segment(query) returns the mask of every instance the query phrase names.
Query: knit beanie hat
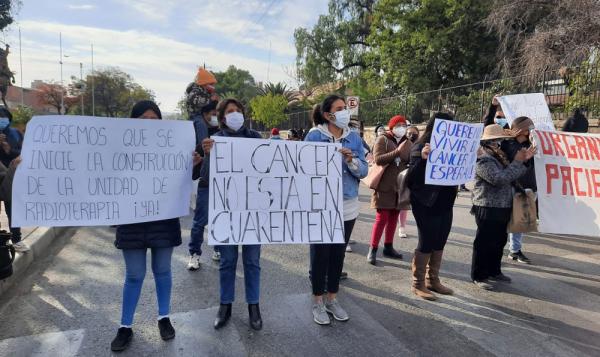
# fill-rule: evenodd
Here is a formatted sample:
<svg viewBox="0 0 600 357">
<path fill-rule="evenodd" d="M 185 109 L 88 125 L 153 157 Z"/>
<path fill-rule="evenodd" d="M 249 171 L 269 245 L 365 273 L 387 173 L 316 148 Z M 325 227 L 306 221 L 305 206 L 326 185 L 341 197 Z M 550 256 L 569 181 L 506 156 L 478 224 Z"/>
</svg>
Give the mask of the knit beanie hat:
<svg viewBox="0 0 600 357">
<path fill-rule="evenodd" d="M 271 135 L 276 136 L 276 135 L 280 135 L 280 133 L 278 128 L 272 128 L 271 133 Z"/>
<path fill-rule="evenodd" d="M 388 126 L 389 130 L 392 130 L 395 126 L 399 124 L 403 124 L 406 125 L 407 123 L 407 121 L 405 117 L 401 115 L 396 115 L 389 120 Z"/>
<path fill-rule="evenodd" d="M 203 68 L 199 68 L 197 75 L 195 80 L 197 84 L 201 86 L 208 85 L 213 85 L 217 83 L 217 81 L 214 75 L 209 71 Z"/>
</svg>

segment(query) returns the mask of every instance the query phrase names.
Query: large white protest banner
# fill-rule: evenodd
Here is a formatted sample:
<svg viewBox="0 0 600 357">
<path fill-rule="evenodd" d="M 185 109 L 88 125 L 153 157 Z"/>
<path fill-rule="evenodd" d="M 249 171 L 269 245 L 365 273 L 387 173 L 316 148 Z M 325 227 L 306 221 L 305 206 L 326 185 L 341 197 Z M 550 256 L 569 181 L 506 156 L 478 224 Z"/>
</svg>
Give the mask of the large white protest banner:
<svg viewBox="0 0 600 357">
<path fill-rule="evenodd" d="M 16 171 L 13 187 L 13 201 L 12 218 L 14 226 L 82 226 L 113 225 L 152 221 L 188 215 L 191 191 L 192 153 L 195 146 L 194 130 L 190 121 L 123 119 L 71 116 L 41 116 L 33 118 L 28 124 L 21 155 L 22 161 Z"/>
<path fill-rule="evenodd" d="M 426 169 L 425 184 L 450 186 L 463 184 L 473 179 L 475 174 L 475 167 L 480 140 L 483 130 L 483 124 L 479 123 L 475 124 L 464 123 L 440 119 L 436 118 L 430 143 L 431 149 L 427 162 Z"/>
<path fill-rule="evenodd" d="M 343 212 L 342 159 L 338 149 L 341 145 L 316 142 L 300 142 L 220 137 L 212 137 L 215 141 L 210 157 L 209 204 L 209 245 L 261 244 L 343 243 Z"/>
<path fill-rule="evenodd" d="M 535 159 L 535 172 L 537 181 L 539 214 L 539 231 L 547 233 L 584 235 L 600 237 L 600 135 L 535 130 L 533 134 L 537 151 Z"/>
<path fill-rule="evenodd" d="M 555 130 L 550 111 L 543 93 L 530 93 L 526 94 L 509 95 L 498 97 L 502 110 L 509 124 L 510 124 L 517 118 L 523 116 L 529 117 L 534 123 L 536 128 L 542 130 Z"/>
</svg>

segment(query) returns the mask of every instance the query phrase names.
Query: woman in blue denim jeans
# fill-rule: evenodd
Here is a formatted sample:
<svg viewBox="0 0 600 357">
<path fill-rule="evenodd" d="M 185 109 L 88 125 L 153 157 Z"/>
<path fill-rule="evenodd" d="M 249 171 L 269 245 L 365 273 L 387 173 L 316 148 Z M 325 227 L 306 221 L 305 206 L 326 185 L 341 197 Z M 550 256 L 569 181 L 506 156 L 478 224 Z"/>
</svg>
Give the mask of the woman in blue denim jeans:
<svg viewBox="0 0 600 357">
<path fill-rule="evenodd" d="M 239 249 L 237 245 L 222 245 L 218 247 L 221 254 L 219 271 L 220 275 L 220 306 L 213 328 L 218 329 L 226 325 L 231 316 L 232 305 L 235 295 L 235 279 Z M 242 245 L 242 257 L 243 261 L 246 299 L 248 306 L 250 326 L 255 330 L 262 330 L 262 320 L 259 307 L 260 287 L 260 245 Z M 244 107 L 237 99 L 227 99 L 219 103 L 217 109 L 221 130 L 213 135 L 218 136 L 244 138 L 262 138 L 259 133 L 244 126 Z M 209 182 L 210 161 L 209 156 L 214 143 L 213 139 L 207 138 L 202 143 L 205 158 L 202 163 L 201 170 L 201 178 Z"/>
<path fill-rule="evenodd" d="M 122 251 L 125 263 L 126 271 L 123 293 L 121 325 L 116 336 L 111 344 L 111 350 L 116 351 L 125 350 L 131 341 L 133 334 L 132 327 L 134 315 L 141 291 L 146 271 L 146 260 L 147 250 L 151 249 L 152 263 L 152 270 L 155 282 L 158 305 L 158 326 L 162 340 L 169 340 L 175 337 L 175 331 L 169 319 L 171 290 L 172 286 L 171 263 L 171 258 L 174 247 L 182 244 L 180 223 L 178 218 L 165 220 L 123 225 L 117 226 L 115 246 Z M 131 118 L 150 119 L 161 119 L 161 111 L 154 102 L 145 100 L 137 103 L 133 108 L 131 114 Z"/>
</svg>

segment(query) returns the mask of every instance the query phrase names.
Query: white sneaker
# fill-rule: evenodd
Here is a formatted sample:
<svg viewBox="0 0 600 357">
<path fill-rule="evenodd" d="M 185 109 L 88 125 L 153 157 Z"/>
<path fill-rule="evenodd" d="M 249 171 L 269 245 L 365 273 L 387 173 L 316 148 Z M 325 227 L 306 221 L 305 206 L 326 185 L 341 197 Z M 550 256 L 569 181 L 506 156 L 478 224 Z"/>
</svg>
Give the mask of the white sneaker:
<svg viewBox="0 0 600 357">
<path fill-rule="evenodd" d="M 212 260 L 215 261 L 220 261 L 221 257 L 221 253 L 217 251 L 214 251 L 213 255 L 212 256 Z"/>
<path fill-rule="evenodd" d="M 402 238 L 407 238 L 407 235 L 403 227 L 400 227 L 398 233 L 399 237 Z"/>
<path fill-rule="evenodd" d="M 26 244 L 24 242 L 20 241 L 21 242 L 13 243 L 13 247 L 14 247 L 16 252 L 24 253 L 30 250 L 30 247 Z"/>
<path fill-rule="evenodd" d="M 346 252 L 353 252 L 352 247 L 349 245 L 347 245 L 345 249 Z"/>
<path fill-rule="evenodd" d="M 197 270 L 201 267 L 200 256 L 196 254 L 192 254 L 187 265 L 187 269 L 191 271 L 193 271 Z"/>
</svg>

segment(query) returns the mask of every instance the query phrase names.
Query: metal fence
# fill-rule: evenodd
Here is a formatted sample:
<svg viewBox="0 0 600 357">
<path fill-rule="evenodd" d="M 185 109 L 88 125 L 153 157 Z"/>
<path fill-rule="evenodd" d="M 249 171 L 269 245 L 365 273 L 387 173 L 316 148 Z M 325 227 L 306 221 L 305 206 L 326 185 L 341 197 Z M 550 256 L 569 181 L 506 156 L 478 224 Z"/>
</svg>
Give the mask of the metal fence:
<svg viewBox="0 0 600 357">
<path fill-rule="evenodd" d="M 454 113 L 457 120 L 469 122 L 480 122 L 485 115 L 494 95 L 541 92 L 545 94 L 551 111 L 555 120 L 565 120 L 575 108 L 582 108 L 584 113 L 591 119 L 600 118 L 600 74 L 596 65 L 583 65 L 574 69 L 566 69 L 548 70 L 542 73 L 484 81 L 451 87 L 372 100 L 361 101 L 359 111 L 359 119 L 367 125 L 374 125 L 378 123 L 386 123 L 393 115 L 402 114 L 406 116 L 414 123 L 421 123 L 428 120 L 432 112 L 443 111 Z M 288 119 L 279 125 L 279 129 L 308 128 L 312 126 L 310 109 L 288 114 Z"/>
</svg>

